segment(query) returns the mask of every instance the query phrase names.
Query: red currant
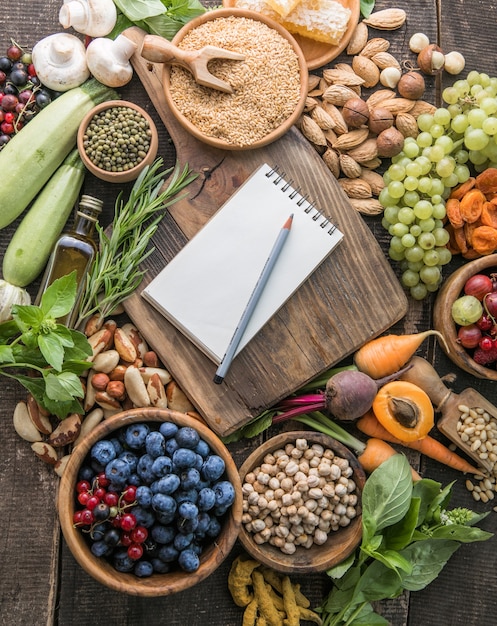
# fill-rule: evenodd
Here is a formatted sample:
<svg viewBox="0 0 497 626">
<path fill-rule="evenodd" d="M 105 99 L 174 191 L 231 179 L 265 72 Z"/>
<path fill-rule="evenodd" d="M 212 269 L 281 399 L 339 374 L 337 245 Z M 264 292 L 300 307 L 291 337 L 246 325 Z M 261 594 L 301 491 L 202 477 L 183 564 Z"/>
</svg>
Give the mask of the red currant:
<svg viewBox="0 0 497 626">
<path fill-rule="evenodd" d="M 121 528 L 121 514 L 120 516 L 117 512 L 115 515 L 112 514 L 113 512 L 111 507 L 110 516 L 112 519 L 112 523 L 113 527 L 117 528 Z"/>
<path fill-rule="evenodd" d="M 91 486 L 89 482 L 85 480 L 80 480 L 76 485 L 76 491 L 79 493 L 85 492 L 90 490 Z"/>
<path fill-rule="evenodd" d="M 4 121 L 7 123 L 12 124 L 15 120 L 15 114 L 12 112 L 6 112 L 4 116 Z"/>
<path fill-rule="evenodd" d="M 4 133 L 8 135 L 9 135 L 13 134 L 14 130 L 14 128 L 13 124 L 9 123 L 8 123 L 4 121 L 0 125 L 0 130 Z"/>
<path fill-rule="evenodd" d="M 82 510 L 78 510 L 77 512 L 76 510 L 73 516 L 73 523 L 76 525 L 80 525 L 82 522 Z"/>
<path fill-rule="evenodd" d="M 122 516 L 121 521 L 121 528 L 125 531 L 130 531 L 136 526 L 137 522 L 136 518 L 133 514 L 129 513 L 127 513 Z"/>
<path fill-rule="evenodd" d="M 145 542 L 148 536 L 148 529 L 143 526 L 137 526 L 131 531 L 130 535 L 133 542 L 139 544 Z"/>
<path fill-rule="evenodd" d="M 81 523 L 84 525 L 91 525 L 94 520 L 93 512 L 87 509 L 83 509 L 81 512 Z"/>
<path fill-rule="evenodd" d="M 117 493 L 109 491 L 104 496 L 104 502 L 111 507 L 117 506 L 119 501 L 119 497 Z"/>
<path fill-rule="evenodd" d="M 106 491 L 105 489 L 101 487 L 97 487 L 93 492 L 95 496 L 99 498 L 99 500 L 103 500 L 106 493 Z"/>
<path fill-rule="evenodd" d="M 493 346 L 493 341 L 490 337 L 486 336 L 483 336 L 479 343 L 479 346 L 482 350 L 487 351 L 491 350 Z"/>
<path fill-rule="evenodd" d="M 13 61 L 17 61 L 21 58 L 23 53 L 22 49 L 18 46 L 14 44 L 12 44 L 7 50 L 7 57 Z"/>
<path fill-rule="evenodd" d="M 134 543 L 129 546 L 127 551 L 129 558 L 133 560 L 137 560 L 141 558 L 143 554 L 143 548 L 141 544 L 138 544 Z"/>
<path fill-rule="evenodd" d="M 88 491 L 84 491 L 80 493 L 79 492 L 77 499 L 80 504 L 84 506 L 86 506 L 86 505 L 88 501 L 92 494 Z"/>
<path fill-rule="evenodd" d="M 33 77 L 37 75 L 35 67 L 33 63 L 29 63 L 27 69 L 28 75 L 31 77 Z"/>
<path fill-rule="evenodd" d="M 131 536 L 129 532 L 122 532 L 120 537 L 120 541 L 123 546 L 126 547 L 130 546 L 133 542 L 131 538 Z"/>
<path fill-rule="evenodd" d="M 493 322 L 490 316 L 486 314 L 483 314 L 480 319 L 476 322 L 478 327 L 483 331 L 488 331 L 492 328 L 493 324 Z"/>
<path fill-rule="evenodd" d="M 86 508 L 92 511 L 94 510 L 96 506 L 100 503 L 100 499 L 96 496 L 95 495 L 91 495 L 88 499 L 86 503 Z"/>
<path fill-rule="evenodd" d="M 110 480 L 106 477 L 105 473 L 101 472 L 103 473 L 98 474 L 97 478 L 98 486 L 106 488 L 110 485 Z"/>
<path fill-rule="evenodd" d="M 135 501 L 136 497 L 136 492 L 137 488 L 133 485 L 129 485 L 125 490 L 122 495 L 124 501 L 128 503 L 132 503 Z"/>
</svg>

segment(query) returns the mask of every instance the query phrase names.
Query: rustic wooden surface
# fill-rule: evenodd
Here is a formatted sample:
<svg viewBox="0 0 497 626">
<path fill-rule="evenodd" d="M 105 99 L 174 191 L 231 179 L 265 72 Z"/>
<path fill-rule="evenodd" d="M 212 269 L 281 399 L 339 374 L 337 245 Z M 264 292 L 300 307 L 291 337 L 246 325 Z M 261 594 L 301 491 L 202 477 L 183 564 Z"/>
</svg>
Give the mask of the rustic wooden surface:
<svg viewBox="0 0 497 626">
<path fill-rule="evenodd" d="M 34 457 L 27 443 L 18 438 L 12 427 L 12 412 L 16 402 L 25 397 L 23 389 L 14 382 L 4 379 L 1 388 L 2 404 L 0 430 L 2 449 L 0 461 L 0 552 L 2 559 L 0 570 L 0 614 L 8 626 L 59 625 L 153 626 L 166 623 L 172 626 L 241 625 L 241 610 L 232 603 L 225 581 L 231 561 L 241 548 L 238 544 L 232 554 L 213 575 L 191 590 L 172 597 L 142 599 L 111 592 L 88 576 L 76 563 L 61 538 L 55 509 L 58 481 L 50 469 Z M 495 538 L 487 543 L 464 546 L 454 555 L 437 580 L 426 589 L 381 604 L 381 613 L 395 626 L 490 626 L 494 624 L 497 607 L 496 585 L 497 551 Z M 396 5 L 408 10 L 408 22 L 402 30 L 391 34 L 392 52 L 399 58 L 410 57 L 408 41 L 411 34 L 425 31 L 433 42 L 438 39 L 445 50 L 458 49 L 466 56 L 467 70 L 476 69 L 497 76 L 495 59 L 497 4 L 494 0 L 485 3 L 480 0 L 421 0 L 417 2 L 376 0 L 377 9 Z M 4 49 L 12 38 L 22 45 L 31 46 L 40 38 L 58 30 L 59 0 L 34 0 L 30 3 L 21 3 L 17 0 L 3 0 L 0 21 L 0 50 Z M 453 366 L 433 340 L 424 343 L 418 354 L 429 358 L 441 376 L 450 372 L 458 374 L 451 388 L 458 393 L 469 386 L 475 388 L 492 402 L 496 401 L 495 383 L 476 379 Z M 491 505 L 475 504 L 466 489 L 460 475 L 423 458 L 420 468 L 422 474 L 445 483 L 456 481 L 452 504 L 471 507 L 478 511 L 491 510 Z M 134 80 L 120 93 L 146 107 L 160 127 L 160 152 L 168 164 L 174 164 L 175 149 L 139 81 Z M 431 327 L 432 299 L 419 303 L 411 302 L 406 316 L 393 327 L 394 332 L 414 332 Z M 318 605 L 330 587 L 324 575 L 306 575 L 300 582 L 314 605 Z M 106 215 L 108 220 L 118 192 L 88 175 L 83 191 L 105 198 Z M 241 464 L 260 439 L 230 446 L 235 461 Z M 387 240 L 378 218 L 364 220 L 385 250 Z M 17 222 L 0 233 L 0 253 L 4 251 Z M 171 230 L 171 249 L 177 249 L 185 242 L 177 231 Z M 428 98 L 435 102 L 439 90 L 434 80 L 429 80 Z M 496 532 L 495 512 L 481 524 L 488 530 Z M 446 270 L 446 275 L 461 264 L 456 258 Z M 445 76 L 444 80 L 448 85 L 453 79 Z M 37 283 L 30 288 L 36 293 Z"/>
</svg>

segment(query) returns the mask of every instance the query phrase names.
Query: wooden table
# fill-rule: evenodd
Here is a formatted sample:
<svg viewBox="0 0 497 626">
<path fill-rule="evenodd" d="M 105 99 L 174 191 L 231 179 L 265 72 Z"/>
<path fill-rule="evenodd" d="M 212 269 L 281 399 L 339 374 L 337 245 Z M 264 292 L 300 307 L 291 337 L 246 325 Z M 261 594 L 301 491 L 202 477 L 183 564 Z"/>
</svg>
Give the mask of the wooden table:
<svg viewBox="0 0 497 626">
<path fill-rule="evenodd" d="M 29 626 L 46 624 L 75 625 L 145 625 L 236 626 L 241 624 L 241 611 L 232 601 L 226 586 L 226 578 L 232 559 L 241 550 L 238 545 L 216 573 L 194 588 L 176 596 L 144 600 L 112 592 L 101 586 L 86 574 L 74 560 L 61 537 L 55 507 L 58 479 L 51 469 L 35 458 L 28 444 L 17 436 L 12 425 L 12 415 L 15 404 L 26 397 L 24 390 L 14 382 L 4 379 L 1 388 L 2 403 L 0 429 L 3 452 L 0 457 L 0 610 L 4 623 L 15 626 Z M 381 612 L 395 626 L 475 625 L 494 625 L 497 606 L 496 582 L 497 542 L 495 538 L 485 543 L 463 546 L 452 558 L 437 580 L 422 592 L 407 594 L 396 600 L 382 603 Z M 468 70 L 475 69 L 497 76 L 494 51 L 497 41 L 494 25 L 497 18 L 497 3 L 478 0 L 399 1 L 395 3 L 377 0 L 376 8 L 403 7 L 408 13 L 408 22 L 401 31 L 387 35 L 392 41 L 391 51 L 399 58 L 409 57 L 408 40 L 413 33 L 422 31 L 448 51 L 456 49 L 465 55 Z M 43 36 L 62 30 L 58 22 L 59 0 L 35 0 L 25 4 L 15 0 L 4 0 L 1 13 L 0 54 L 5 50 L 11 38 L 22 46 L 30 47 Z M 474 379 L 451 364 L 434 341 L 426 341 L 418 353 L 433 362 L 441 376 L 453 371 L 457 376 L 452 388 L 457 392 L 471 385 L 495 403 L 496 383 Z M 474 503 L 460 475 L 428 460 L 412 457 L 413 462 L 420 462 L 420 473 L 446 484 L 456 480 L 452 505 L 467 506 L 480 512 L 490 510 L 493 506 Z M 120 92 L 125 97 L 145 106 L 155 118 L 161 130 L 160 153 L 169 165 L 174 164 L 175 152 L 140 83 L 135 79 Z M 433 299 L 410 303 L 408 314 L 392 330 L 399 333 L 416 332 L 430 327 Z M 105 218 L 109 221 L 117 190 L 88 176 L 83 191 L 105 199 Z M 316 607 L 330 588 L 325 575 L 304 576 L 300 582 Z M 234 457 L 240 464 L 260 439 L 229 446 Z M 368 218 L 368 225 L 386 250 L 388 240 L 378 218 Z M 17 222 L 0 233 L 0 254 L 4 251 Z M 427 98 L 436 103 L 441 88 L 430 78 Z M 493 511 L 481 525 L 494 533 L 497 525 Z M 446 270 L 446 275 L 461 264 L 456 258 Z M 29 288 L 34 296 L 38 287 L 36 283 Z M 450 84 L 454 80 L 446 76 L 443 83 Z"/>
</svg>

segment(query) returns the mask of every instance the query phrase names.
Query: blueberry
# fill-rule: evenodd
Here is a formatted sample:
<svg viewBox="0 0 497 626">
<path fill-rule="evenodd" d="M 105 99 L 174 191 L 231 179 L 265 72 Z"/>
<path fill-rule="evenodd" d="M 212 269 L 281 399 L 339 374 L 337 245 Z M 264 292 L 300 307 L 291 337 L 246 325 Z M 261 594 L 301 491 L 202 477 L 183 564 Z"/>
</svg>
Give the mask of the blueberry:
<svg viewBox="0 0 497 626">
<path fill-rule="evenodd" d="M 186 448 L 194 450 L 198 444 L 200 439 L 199 433 L 195 429 L 191 427 L 186 426 L 180 428 L 176 434 L 175 438 L 179 446 L 179 447 Z"/>
<path fill-rule="evenodd" d="M 172 458 L 173 454 L 179 447 L 178 443 L 177 443 L 175 438 L 171 438 L 166 440 L 166 453 Z"/>
<path fill-rule="evenodd" d="M 78 473 L 78 480 L 87 480 L 91 484 L 93 480 L 95 472 L 94 471 L 91 466 L 86 465 L 82 465 Z"/>
<path fill-rule="evenodd" d="M 99 464 L 104 466 L 117 457 L 117 453 L 113 443 L 107 440 L 100 440 L 95 443 L 92 447 L 90 453 L 91 458 Z"/>
<path fill-rule="evenodd" d="M 193 539 L 193 534 L 191 533 L 189 534 L 177 534 L 173 542 L 174 547 L 179 551 L 181 551 L 189 547 Z"/>
<path fill-rule="evenodd" d="M 198 499 L 197 503 L 199 511 L 208 511 L 214 507 L 216 502 L 216 495 L 213 489 L 207 487 L 201 489 L 198 494 Z"/>
<path fill-rule="evenodd" d="M 165 545 L 160 549 L 158 555 L 161 560 L 166 563 L 170 563 L 177 560 L 179 554 L 179 550 L 172 544 Z"/>
<path fill-rule="evenodd" d="M 211 450 L 209 444 L 202 439 L 200 439 L 195 449 L 196 453 L 201 455 L 204 459 L 210 454 Z"/>
<path fill-rule="evenodd" d="M 138 424 L 133 424 L 128 427 L 125 432 L 125 441 L 126 445 L 132 449 L 136 450 L 144 446 L 146 438 L 150 431 L 149 425 L 142 423 L 136 423 Z"/>
<path fill-rule="evenodd" d="M 94 526 L 91 533 L 91 537 L 93 541 L 97 542 L 105 539 L 105 535 L 108 528 L 106 524 L 102 523 Z"/>
<path fill-rule="evenodd" d="M 127 481 L 129 485 L 132 485 L 137 487 L 141 485 L 143 481 L 141 477 L 136 473 L 132 473 Z"/>
<path fill-rule="evenodd" d="M 98 557 L 102 557 L 110 554 L 111 548 L 104 540 L 94 541 L 91 545 L 91 550 L 92 554 Z"/>
<path fill-rule="evenodd" d="M 183 471 L 180 476 L 181 482 L 181 488 L 187 490 L 193 488 L 198 489 L 200 482 L 200 472 L 195 468 L 190 468 Z"/>
<path fill-rule="evenodd" d="M 139 458 L 137 466 L 137 473 L 142 479 L 144 483 L 148 484 L 152 483 L 155 478 L 152 468 L 154 460 L 150 455 L 144 454 Z"/>
<path fill-rule="evenodd" d="M 198 556 L 200 556 L 203 550 L 202 545 L 198 544 L 200 543 L 192 542 L 190 549 L 194 551 Z"/>
<path fill-rule="evenodd" d="M 192 549 L 181 551 L 178 558 L 178 563 L 182 569 L 186 572 L 190 573 L 194 572 L 199 568 L 200 564 L 199 556 Z"/>
<path fill-rule="evenodd" d="M 124 450 L 122 443 L 118 437 L 114 437 L 110 440 L 112 444 L 113 444 L 116 451 L 117 456 L 120 456 Z"/>
<path fill-rule="evenodd" d="M 218 482 L 212 487 L 215 493 L 216 499 L 216 506 L 226 507 L 232 505 L 235 499 L 235 490 L 233 486 L 228 480 Z"/>
<path fill-rule="evenodd" d="M 163 435 L 158 431 L 151 431 L 147 436 L 145 442 L 145 448 L 147 453 L 155 459 L 156 458 L 164 455 L 165 451 L 165 447 L 166 441 Z"/>
<path fill-rule="evenodd" d="M 104 502 L 99 502 L 93 510 L 93 514 L 96 522 L 101 522 L 108 519 L 110 514 L 110 507 Z"/>
<path fill-rule="evenodd" d="M 141 506 L 145 508 L 150 508 L 152 503 L 152 492 L 149 486 L 143 485 L 138 485 L 136 492 L 136 497 L 137 503 Z"/>
<path fill-rule="evenodd" d="M 175 492 L 174 497 L 178 505 L 183 502 L 188 501 L 193 502 L 195 505 L 198 499 L 198 494 L 197 490 L 193 489 L 187 490 L 179 490 Z"/>
<path fill-rule="evenodd" d="M 136 564 L 134 568 L 134 574 L 139 577 L 148 577 L 153 574 L 154 570 L 152 563 L 148 561 L 144 560 L 139 560 Z"/>
<path fill-rule="evenodd" d="M 172 472 L 172 468 L 173 466 L 171 458 L 168 456 L 158 456 L 154 461 L 152 466 L 152 470 L 156 477 L 161 477 Z"/>
<path fill-rule="evenodd" d="M 167 474 L 167 475 L 154 482 L 153 489 L 154 493 L 160 493 L 168 495 L 172 494 L 177 490 L 180 485 L 180 477 L 176 474 Z"/>
<path fill-rule="evenodd" d="M 179 429 L 179 427 L 175 424 L 171 422 L 165 422 L 161 424 L 159 428 L 159 432 L 163 435 L 165 439 L 169 439 L 175 436 Z"/>
<path fill-rule="evenodd" d="M 152 508 L 157 511 L 163 513 L 175 513 L 177 506 L 176 501 L 169 495 L 158 493 L 153 495 L 152 500 Z"/>
<path fill-rule="evenodd" d="M 213 482 L 219 479 L 223 474 L 225 470 L 225 463 L 223 459 L 219 456 L 215 454 L 212 454 L 204 461 L 201 472 L 202 476 L 207 480 Z"/>
<path fill-rule="evenodd" d="M 200 512 L 198 519 L 198 525 L 195 534 L 196 538 L 203 538 L 205 535 L 210 525 L 211 517 L 208 513 L 204 512 Z"/>
<path fill-rule="evenodd" d="M 221 525 L 219 521 L 216 517 L 211 517 L 209 525 L 206 531 L 206 536 L 210 538 L 216 538 L 220 533 L 221 529 Z"/>
<path fill-rule="evenodd" d="M 166 512 L 162 512 L 156 511 L 155 514 L 155 518 L 156 522 L 161 524 L 167 526 L 173 523 L 175 519 L 176 514 L 175 511 Z"/>
<path fill-rule="evenodd" d="M 120 539 L 120 534 L 119 530 L 115 528 L 111 528 L 106 532 L 104 536 L 104 540 L 110 547 L 114 547 L 119 543 Z"/>
<path fill-rule="evenodd" d="M 193 450 L 186 448 L 179 448 L 172 454 L 173 468 L 181 470 L 189 468 L 194 467 L 197 460 L 197 455 Z"/>
<path fill-rule="evenodd" d="M 197 507 L 194 503 L 189 501 L 186 501 L 181 503 L 178 507 L 178 514 L 183 518 L 190 520 L 197 518 L 199 512 Z"/>
<path fill-rule="evenodd" d="M 126 549 L 121 549 L 114 553 L 113 558 L 113 563 L 116 570 L 120 572 L 130 572 L 134 569 L 135 563 L 132 559 L 130 559 Z"/>
<path fill-rule="evenodd" d="M 136 518 L 137 524 L 145 527 L 150 528 L 156 522 L 154 514 L 150 509 L 144 508 L 138 505 L 133 507 L 132 511 Z"/>
<path fill-rule="evenodd" d="M 179 533 L 186 535 L 194 534 L 198 528 L 199 522 L 198 516 L 191 519 L 185 518 L 179 518 L 177 521 L 177 528 Z"/>
<path fill-rule="evenodd" d="M 150 530 L 151 536 L 157 543 L 165 545 L 171 543 L 174 539 L 176 533 L 175 529 L 171 526 L 164 525 L 160 524 L 154 524 Z"/>
<path fill-rule="evenodd" d="M 153 568 L 154 572 L 163 574 L 169 572 L 171 568 L 169 564 L 163 561 L 160 558 L 156 557 L 151 559 L 151 561 Z"/>
<path fill-rule="evenodd" d="M 119 458 L 115 458 L 106 465 L 105 470 L 105 475 L 111 482 L 115 486 L 124 486 L 129 478 L 130 474 L 131 474 L 129 466 L 127 462 Z"/>
<path fill-rule="evenodd" d="M 120 455 L 119 453 L 119 458 L 125 461 L 129 464 L 131 473 L 137 472 L 136 471 L 138 461 L 138 457 L 133 452 L 129 451 L 123 451 Z"/>
</svg>

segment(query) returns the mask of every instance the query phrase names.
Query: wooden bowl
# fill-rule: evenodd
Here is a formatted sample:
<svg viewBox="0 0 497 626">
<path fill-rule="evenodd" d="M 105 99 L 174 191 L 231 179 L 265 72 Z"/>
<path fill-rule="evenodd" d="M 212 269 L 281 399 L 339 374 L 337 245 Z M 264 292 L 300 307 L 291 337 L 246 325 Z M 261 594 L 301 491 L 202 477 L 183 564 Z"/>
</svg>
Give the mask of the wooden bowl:
<svg viewBox="0 0 497 626">
<path fill-rule="evenodd" d="M 462 295 L 464 284 L 472 276 L 478 273 L 490 273 L 490 269 L 497 272 L 497 254 L 491 254 L 466 263 L 450 275 L 444 282 L 438 293 L 434 306 L 433 315 L 434 328 L 442 334 L 445 339 L 447 347 L 439 340 L 440 345 L 448 357 L 458 366 L 465 371 L 481 379 L 497 380 L 497 370 L 485 367 L 475 362 L 471 357 L 470 353 L 457 342 L 457 326 L 452 318 L 451 311 L 452 305 L 456 299 Z"/>
<path fill-rule="evenodd" d="M 176 104 L 172 96 L 170 86 L 171 67 L 165 64 L 163 78 L 164 90 L 167 103 L 173 114 L 180 124 L 192 135 L 202 142 L 219 149 L 236 151 L 261 148 L 275 141 L 284 135 L 300 117 L 303 111 L 307 95 L 308 83 L 308 72 L 305 58 L 295 39 L 278 23 L 256 12 L 239 9 L 222 8 L 209 11 L 190 21 L 176 34 L 171 43 L 179 45 L 187 34 L 204 23 L 221 18 L 233 17 L 246 18 L 261 22 L 278 32 L 281 36 L 289 42 L 297 56 L 300 73 L 300 88 L 298 101 L 292 113 L 286 120 L 263 137 L 250 143 L 238 144 L 217 137 L 211 136 L 203 132 L 182 113 Z M 231 96 L 227 93 L 226 98 Z M 268 59 L 269 64 L 272 59 Z M 236 110 L 240 110 L 239 105 Z"/>
<path fill-rule="evenodd" d="M 329 63 L 342 53 L 347 46 L 358 23 L 360 15 L 360 0 L 338 0 L 343 6 L 351 10 L 351 14 L 347 28 L 339 44 L 337 45 L 332 45 L 295 34 L 294 36 L 304 55 L 307 65 L 308 70 L 313 70 L 321 67 Z M 236 6 L 236 0 L 223 0 L 223 6 L 232 8 Z"/>
<path fill-rule="evenodd" d="M 116 183 L 125 183 L 135 180 L 143 169 L 148 165 L 152 164 L 157 154 L 158 148 L 158 131 L 150 115 L 141 107 L 129 101 L 117 100 L 112 100 L 97 105 L 86 114 L 78 128 L 77 139 L 78 150 L 82 160 L 87 169 L 98 178 L 107 182 Z M 97 114 L 116 106 L 123 107 L 127 107 L 136 111 L 147 121 L 151 132 L 151 137 L 149 149 L 145 157 L 135 166 L 127 171 L 117 172 L 108 171 L 95 165 L 88 156 L 84 147 L 84 137 L 87 128 L 93 117 Z"/>
<path fill-rule="evenodd" d="M 99 582 L 111 589 L 131 595 L 147 597 L 171 595 L 191 587 L 212 574 L 228 555 L 237 538 L 241 522 L 242 508 L 241 486 L 237 468 L 230 454 L 218 437 L 203 423 L 185 414 L 165 409 L 145 408 L 125 411 L 102 422 L 85 437 L 73 451 L 61 479 L 58 500 L 58 511 L 63 534 L 69 548 L 75 558 L 84 570 Z M 236 493 L 235 501 L 225 518 L 220 534 L 212 544 L 205 547 L 200 558 L 200 567 L 195 573 L 187 573 L 180 570 L 162 574 L 155 573 L 146 578 L 140 578 L 131 573 L 119 573 L 109 562 L 92 554 L 82 532 L 73 526 L 73 517 L 75 509 L 75 490 L 79 469 L 93 444 L 124 426 L 140 422 L 172 422 L 181 427 L 192 426 L 209 445 L 212 450 L 224 459 L 226 467 L 225 473 L 228 480 L 234 485 Z"/>
<path fill-rule="evenodd" d="M 242 524 L 239 537 L 242 544 L 247 552 L 255 559 L 279 572 L 290 574 L 300 574 L 324 571 L 338 564 L 348 557 L 359 544 L 362 538 L 361 496 L 366 477 L 362 467 L 350 450 L 340 443 L 327 435 L 310 431 L 296 431 L 282 433 L 272 438 L 263 444 L 248 457 L 242 465 L 239 471 L 242 485 L 247 474 L 255 468 L 260 465 L 266 455 L 290 443 L 294 443 L 298 438 L 306 439 L 309 444 L 317 443 L 333 451 L 337 456 L 347 459 L 353 470 L 352 478 L 356 484 L 356 492 L 358 496 L 358 514 L 349 525 L 336 531 L 331 531 L 326 542 L 322 545 L 315 544 L 309 548 L 298 546 L 295 553 L 290 555 L 285 554 L 278 548 L 268 543 L 259 545 L 254 541 L 253 536 Z"/>
</svg>

